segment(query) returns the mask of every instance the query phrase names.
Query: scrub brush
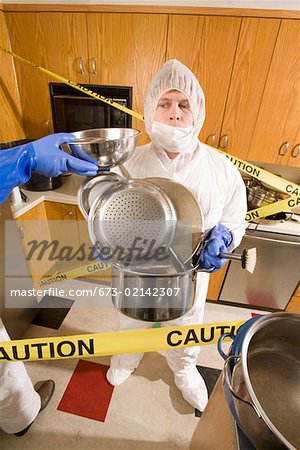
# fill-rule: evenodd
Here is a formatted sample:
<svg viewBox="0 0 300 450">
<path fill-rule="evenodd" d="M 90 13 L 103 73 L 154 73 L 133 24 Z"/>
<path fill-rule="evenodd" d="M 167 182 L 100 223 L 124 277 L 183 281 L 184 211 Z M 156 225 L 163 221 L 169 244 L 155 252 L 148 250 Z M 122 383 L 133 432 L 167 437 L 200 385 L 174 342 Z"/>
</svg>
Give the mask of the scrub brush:
<svg viewBox="0 0 300 450">
<path fill-rule="evenodd" d="M 257 255 L 256 248 L 253 248 L 249 249 L 244 249 L 242 253 L 243 254 L 227 253 L 220 253 L 218 256 L 221 258 L 232 260 L 236 260 L 241 261 L 242 268 L 247 270 L 248 271 L 252 274 L 254 271 L 256 264 L 257 259 Z"/>
</svg>

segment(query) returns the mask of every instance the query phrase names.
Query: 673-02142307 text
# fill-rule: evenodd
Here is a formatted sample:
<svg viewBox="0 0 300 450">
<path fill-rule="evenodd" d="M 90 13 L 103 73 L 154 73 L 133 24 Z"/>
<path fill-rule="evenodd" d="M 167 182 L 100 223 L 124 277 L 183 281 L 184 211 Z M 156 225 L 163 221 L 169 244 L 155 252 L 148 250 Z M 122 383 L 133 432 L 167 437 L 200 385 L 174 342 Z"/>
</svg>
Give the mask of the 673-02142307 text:
<svg viewBox="0 0 300 450">
<path fill-rule="evenodd" d="M 97 286 L 91 289 L 63 289 L 56 287 L 50 287 L 44 290 L 32 288 L 33 289 L 11 289 L 10 293 L 12 297 L 40 296 L 45 295 L 61 297 L 67 296 L 71 297 L 75 296 L 80 297 L 94 297 L 98 296 L 102 297 L 123 295 L 127 297 L 171 297 L 179 295 L 180 288 L 166 288 L 162 287 L 144 288 L 126 288 L 122 291 L 113 287 Z"/>
</svg>

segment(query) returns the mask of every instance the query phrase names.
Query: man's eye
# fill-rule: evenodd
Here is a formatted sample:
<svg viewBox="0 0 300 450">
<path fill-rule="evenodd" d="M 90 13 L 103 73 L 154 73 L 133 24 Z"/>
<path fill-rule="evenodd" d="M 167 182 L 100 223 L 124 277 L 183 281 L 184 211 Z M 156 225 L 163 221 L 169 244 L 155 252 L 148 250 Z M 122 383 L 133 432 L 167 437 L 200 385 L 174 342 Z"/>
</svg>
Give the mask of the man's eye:
<svg viewBox="0 0 300 450">
<path fill-rule="evenodd" d="M 182 109 L 183 108 L 186 109 L 190 109 L 190 105 L 188 103 L 184 103 L 180 105 Z"/>
<path fill-rule="evenodd" d="M 162 104 L 157 105 L 162 108 L 166 108 L 167 106 L 167 104 L 166 103 L 162 103 Z"/>
</svg>

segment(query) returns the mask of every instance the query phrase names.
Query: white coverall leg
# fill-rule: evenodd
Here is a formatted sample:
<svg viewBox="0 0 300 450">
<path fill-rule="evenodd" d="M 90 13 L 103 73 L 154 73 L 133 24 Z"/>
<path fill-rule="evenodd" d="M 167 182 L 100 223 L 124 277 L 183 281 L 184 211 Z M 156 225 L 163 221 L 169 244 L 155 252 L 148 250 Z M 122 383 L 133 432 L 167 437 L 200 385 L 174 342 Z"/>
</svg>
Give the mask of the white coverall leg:
<svg viewBox="0 0 300 450">
<path fill-rule="evenodd" d="M 117 386 L 123 383 L 138 366 L 143 356 L 143 353 L 136 353 L 134 354 L 128 354 L 114 355 L 111 357 L 110 366 L 106 376 L 108 380 L 113 386 Z M 152 322 L 141 321 L 127 317 L 121 313 L 118 313 L 118 327 L 119 331 L 152 328 Z"/>
<path fill-rule="evenodd" d="M 35 391 L 32 383 L 22 362 L 8 362 L 6 363 L 0 362 L 0 428 L 7 433 L 12 434 L 23 430 L 34 420 L 39 412 L 41 404 L 41 400 L 39 394 Z M 9 341 L 10 338 L 0 318 L 0 341 Z"/>
<path fill-rule="evenodd" d="M 207 389 L 203 380 L 196 367 L 197 358 L 201 349 L 198 345 L 193 347 L 181 348 L 162 352 L 165 356 L 169 366 L 173 372 L 176 386 L 180 389 L 184 398 L 193 406 L 201 411 L 205 408 L 208 398 Z M 172 321 L 162 322 L 162 326 L 166 327 L 170 326 L 196 324 L 201 324 L 203 319 L 205 300 L 208 285 L 209 275 L 205 273 L 198 273 L 197 280 L 194 306 L 189 312 L 182 317 Z M 112 355 L 110 367 L 107 373 L 107 378 L 110 383 L 115 386 L 122 384 L 138 366 L 143 356 L 144 353 Z M 131 319 L 119 313 L 119 331 L 151 328 L 153 323 Z"/>
<path fill-rule="evenodd" d="M 200 411 L 203 411 L 208 401 L 208 392 L 204 380 L 196 368 L 197 358 L 201 349 L 200 345 L 191 347 L 181 348 L 172 350 L 168 350 L 164 352 L 169 366 L 174 374 L 174 379 L 176 386 L 180 389 L 185 400 Z M 162 326 L 191 325 L 202 324 L 207 291 L 208 287 L 209 277 L 208 273 L 198 273 L 197 280 L 194 306 L 190 311 L 181 318 L 171 321 L 162 323 Z"/>
</svg>

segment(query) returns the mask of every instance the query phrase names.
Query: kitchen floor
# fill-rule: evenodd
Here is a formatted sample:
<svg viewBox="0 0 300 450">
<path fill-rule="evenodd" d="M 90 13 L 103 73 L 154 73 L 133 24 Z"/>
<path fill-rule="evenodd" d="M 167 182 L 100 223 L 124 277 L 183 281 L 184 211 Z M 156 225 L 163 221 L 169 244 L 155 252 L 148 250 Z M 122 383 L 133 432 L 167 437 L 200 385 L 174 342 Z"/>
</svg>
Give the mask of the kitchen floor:
<svg viewBox="0 0 300 450">
<path fill-rule="evenodd" d="M 173 382 L 173 376 L 163 356 L 157 353 L 146 353 L 139 367 L 125 383 L 114 389 L 104 423 L 61 411 L 57 408 L 78 362 L 78 359 L 32 362 L 25 364 L 33 383 L 50 378 L 55 380 L 56 388 L 53 397 L 45 410 L 39 415 L 26 435 L 18 437 L 0 432 L 0 449 L 14 449 L 33 450 L 42 448 L 46 450 L 70 449 L 102 449 L 107 450 L 146 449 L 188 449 L 191 438 L 199 419 L 195 415 L 195 411 L 183 398 Z M 91 303 L 88 299 L 81 298 L 79 304 L 70 309 L 59 329 L 31 325 L 25 337 L 31 338 L 35 337 L 58 336 L 113 331 L 117 329 L 116 312 L 107 301 L 102 307 Z M 209 323 L 248 319 L 255 310 L 215 304 L 207 303 L 203 322 Z M 197 363 L 202 366 L 219 369 L 223 368 L 223 361 L 217 351 L 216 345 L 203 346 Z M 92 283 L 75 280 L 64 282 L 64 289 L 68 284 L 77 289 L 87 289 Z M 85 358 L 94 363 L 109 365 L 109 357 Z M 229 343 L 223 347 L 229 347 Z"/>
</svg>

